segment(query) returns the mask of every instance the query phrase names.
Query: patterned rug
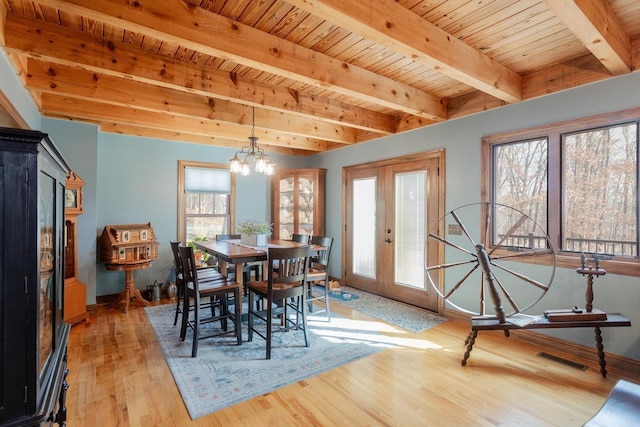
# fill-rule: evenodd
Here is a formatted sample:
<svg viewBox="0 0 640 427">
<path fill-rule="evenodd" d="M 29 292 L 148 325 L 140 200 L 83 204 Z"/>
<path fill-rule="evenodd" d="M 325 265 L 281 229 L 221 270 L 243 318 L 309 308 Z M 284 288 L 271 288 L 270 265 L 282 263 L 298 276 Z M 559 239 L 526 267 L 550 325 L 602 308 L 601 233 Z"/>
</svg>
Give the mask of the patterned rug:
<svg viewBox="0 0 640 427">
<path fill-rule="evenodd" d="M 166 304 L 145 309 L 192 420 L 226 407 L 367 356 L 394 345 L 385 335 L 378 331 L 363 327 L 362 322 L 354 321 L 333 315 L 330 324 L 322 314 L 308 316 L 310 347 L 304 347 L 304 337 L 302 331 L 279 332 L 273 335 L 272 360 L 265 360 L 265 341 L 255 335 L 252 343 L 246 342 L 247 334 L 243 329 L 243 344 L 238 346 L 232 336 L 200 340 L 197 359 L 191 357 L 191 330 L 184 342 L 179 340 L 179 326 L 173 326 L 174 304 Z"/>
<path fill-rule="evenodd" d="M 330 298 L 338 300 L 342 304 L 362 313 L 372 316 L 410 331 L 417 333 L 444 322 L 447 320 L 429 311 L 362 291 L 349 287 L 342 287 L 339 293 L 329 292 Z M 316 286 L 314 293 L 323 292 L 322 287 Z M 345 299 L 345 294 L 349 297 Z"/>
</svg>

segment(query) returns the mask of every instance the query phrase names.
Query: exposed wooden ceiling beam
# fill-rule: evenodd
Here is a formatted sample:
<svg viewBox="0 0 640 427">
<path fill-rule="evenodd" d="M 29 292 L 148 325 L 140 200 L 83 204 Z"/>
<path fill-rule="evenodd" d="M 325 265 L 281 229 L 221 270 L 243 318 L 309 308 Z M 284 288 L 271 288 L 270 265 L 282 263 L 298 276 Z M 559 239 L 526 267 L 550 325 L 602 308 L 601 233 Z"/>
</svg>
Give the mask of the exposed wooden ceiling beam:
<svg viewBox="0 0 640 427">
<path fill-rule="evenodd" d="M 6 0 L 0 0 L 0 45 L 4 45 L 5 43 L 4 39 L 5 27 L 6 18 L 9 8 L 8 10 L 8 5 L 6 4 Z"/>
<path fill-rule="evenodd" d="M 181 130 L 180 131 L 208 136 L 215 135 L 222 138 L 240 141 L 246 141 L 248 135 L 247 130 L 244 126 L 227 124 L 223 126 L 216 120 L 201 119 L 178 116 L 172 114 L 152 112 L 129 107 L 116 106 L 108 104 L 102 104 L 98 107 L 96 102 L 45 93 L 41 95 L 41 107 L 43 114 L 50 116 L 74 118 L 80 118 L 96 122 L 109 121 L 139 126 L 143 125 L 171 131 Z M 314 139 L 294 136 L 256 127 L 255 134 L 260 139 L 260 144 L 266 151 L 268 145 L 301 149 L 320 152 L 326 150 L 326 143 Z"/>
<path fill-rule="evenodd" d="M 6 44 L 7 50 L 72 66 L 81 66 L 86 69 L 136 81 L 221 99 L 245 102 L 250 105 L 295 115 L 307 119 L 354 127 L 359 129 L 387 134 L 395 133 L 396 123 L 392 116 L 322 98 L 289 91 L 285 88 L 240 78 L 231 74 L 214 70 L 204 65 L 178 60 L 150 52 L 143 52 L 138 48 L 124 44 L 94 37 L 87 34 L 44 22 L 26 19 L 14 14 L 9 14 L 6 27 Z"/>
<path fill-rule="evenodd" d="M 327 20 L 413 59 L 439 72 L 510 103 L 521 101 L 521 77 L 515 72 L 454 37 L 393 0 L 363 0 L 355 2 L 340 0 L 288 0 L 286 1 L 321 18 Z"/>
<path fill-rule="evenodd" d="M 109 133 L 113 133 L 158 139 L 171 140 L 175 141 L 227 147 L 237 149 L 248 146 L 248 141 L 243 142 L 212 136 L 208 136 L 177 131 L 170 131 L 142 126 L 130 125 L 121 123 L 104 121 L 100 123 L 101 130 Z M 317 152 L 284 147 L 269 146 L 269 152 L 273 153 L 291 155 L 305 155 L 314 154 Z"/>
<path fill-rule="evenodd" d="M 93 0 L 89 2 L 82 0 L 39 0 L 40 3 L 55 7 L 62 11 L 109 23 L 133 32 L 145 34 L 189 49 L 232 61 L 236 63 L 299 81 L 317 87 L 433 120 L 442 121 L 447 119 L 446 102 L 420 90 L 296 44 L 198 7 L 187 7 L 183 2 L 171 1 L 137 1 L 128 3 L 129 7 L 123 14 L 123 3 L 106 0 Z"/>
<path fill-rule="evenodd" d="M 102 103 L 151 111 L 168 113 L 188 117 L 216 120 L 222 125 L 226 123 L 245 125 L 247 135 L 250 130 L 252 113 L 251 107 L 227 101 L 217 100 L 199 95 L 161 87 L 54 63 L 30 59 L 27 63 L 27 70 L 26 84 L 28 88 L 91 101 L 98 100 Z M 256 109 L 256 124 L 281 132 L 301 136 L 321 139 L 345 144 L 357 142 L 358 138 L 356 129 L 344 126 L 296 118 L 272 111 Z"/>
<path fill-rule="evenodd" d="M 625 31 L 619 19 L 611 9 L 607 1 L 603 0 L 596 1 L 592 0 L 543 0 L 593 54 L 612 74 L 619 75 L 628 73 L 632 71 L 631 56 L 631 42 L 630 37 Z"/>
</svg>

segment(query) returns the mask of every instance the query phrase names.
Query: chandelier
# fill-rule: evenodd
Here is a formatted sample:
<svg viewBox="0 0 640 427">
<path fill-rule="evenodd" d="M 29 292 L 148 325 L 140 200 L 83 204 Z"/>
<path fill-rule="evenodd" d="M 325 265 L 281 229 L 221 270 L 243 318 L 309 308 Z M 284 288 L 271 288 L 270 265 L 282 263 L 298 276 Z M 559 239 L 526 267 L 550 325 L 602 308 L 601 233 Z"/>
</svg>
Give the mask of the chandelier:
<svg viewBox="0 0 640 427">
<path fill-rule="evenodd" d="M 271 162 L 269 156 L 265 154 L 263 149 L 259 148 L 257 143 L 258 139 L 255 135 L 255 106 L 252 109 L 252 123 L 251 134 L 248 138 L 250 145 L 249 147 L 244 147 L 233 156 L 230 160 L 230 171 L 233 173 L 242 173 L 242 175 L 249 175 L 251 167 L 251 160 L 255 164 L 254 168 L 256 172 L 265 174 L 266 175 L 273 175 L 274 173 L 275 164 Z"/>
</svg>

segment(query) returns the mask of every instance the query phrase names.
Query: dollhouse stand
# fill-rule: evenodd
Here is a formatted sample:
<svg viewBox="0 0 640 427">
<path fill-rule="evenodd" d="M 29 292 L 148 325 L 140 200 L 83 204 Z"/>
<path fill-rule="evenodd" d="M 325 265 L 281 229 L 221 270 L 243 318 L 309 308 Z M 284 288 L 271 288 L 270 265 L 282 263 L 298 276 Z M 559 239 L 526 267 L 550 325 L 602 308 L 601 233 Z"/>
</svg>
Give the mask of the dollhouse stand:
<svg viewBox="0 0 640 427">
<path fill-rule="evenodd" d="M 158 248 L 159 244 L 150 223 L 144 224 L 106 225 L 100 238 L 100 260 L 105 263 L 106 269 L 112 271 L 125 271 L 125 287 L 113 304 L 118 304 L 124 300 L 124 312 L 127 312 L 132 298 L 145 306 L 150 305 L 149 301 L 145 300 L 135 285 L 135 271 L 150 268 L 154 259 L 158 258 Z"/>
<path fill-rule="evenodd" d="M 139 264 L 105 264 L 107 270 L 114 271 L 125 271 L 125 289 L 119 294 L 118 298 L 113 302 L 114 306 L 124 301 L 124 312 L 126 313 L 132 300 L 138 301 L 144 306 L 149 306 L 151 303 L 143 298 L 140 291 L 135 286 L 135 271 L 150 268 L 153 262 L 151 261 Z"/>
</svg>

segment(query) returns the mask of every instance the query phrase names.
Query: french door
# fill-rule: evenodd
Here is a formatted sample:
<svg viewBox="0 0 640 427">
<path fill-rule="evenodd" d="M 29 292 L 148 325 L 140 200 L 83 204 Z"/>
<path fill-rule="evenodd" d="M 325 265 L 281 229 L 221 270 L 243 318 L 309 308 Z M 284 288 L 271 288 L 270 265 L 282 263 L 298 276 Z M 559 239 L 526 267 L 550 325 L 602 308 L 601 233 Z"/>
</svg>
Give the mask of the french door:
<svg viewBox="0 0 640 427">
<path fill-rule="evenodd" d="M 425 244 L 429 231 L 443 214 L 443 182 L 444 152 L 441 150 L 427 153 L 344 168 L 345 198 L 345 230 L 344 273 L 345 283 L 349 286 L 438 312 L 440 303 L 437 294 L 428 283 L 425 272 Z M 426 255 L 434 266 L 438 261 L 439 253 L 431 252 Z"/>
</svg>

